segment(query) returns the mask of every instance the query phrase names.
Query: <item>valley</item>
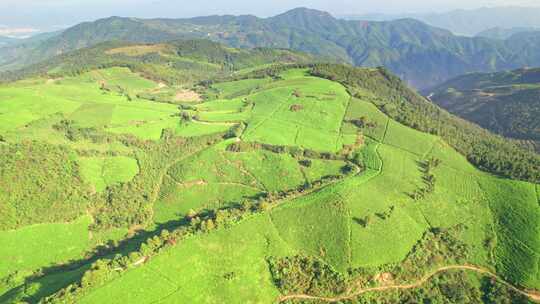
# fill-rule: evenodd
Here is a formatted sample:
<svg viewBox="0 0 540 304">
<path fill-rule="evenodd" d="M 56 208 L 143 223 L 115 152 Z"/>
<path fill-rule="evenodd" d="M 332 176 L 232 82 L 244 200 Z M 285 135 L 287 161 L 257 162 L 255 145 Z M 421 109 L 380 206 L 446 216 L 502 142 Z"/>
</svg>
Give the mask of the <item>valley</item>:
<svg viewBox="0 0 540 304">
<path fill-rule="evenodd" d="M 533 149 L 540 150 L 540 128 L 537 118 L 540 114 L 540 99 L 539 69 L 521 69 L 512 71 L 506 71 L 497 73 L 464 75 L 451 80 L 429 91 L 433 93 L 429 98 L 442 107 L 459 116 L 476 123 L 483 127 L 501 135 L 522 141 Z"/>
</svg>

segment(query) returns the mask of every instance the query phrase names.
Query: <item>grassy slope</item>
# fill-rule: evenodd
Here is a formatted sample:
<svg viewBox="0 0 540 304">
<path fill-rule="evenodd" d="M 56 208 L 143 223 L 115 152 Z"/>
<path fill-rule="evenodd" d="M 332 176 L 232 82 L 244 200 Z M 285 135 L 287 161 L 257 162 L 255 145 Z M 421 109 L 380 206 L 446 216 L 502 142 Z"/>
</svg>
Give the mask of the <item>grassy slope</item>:
<svg viewBox="0 0 540 304">
<path fill-rule="evenodd" d="M 121 277 L 85 296 L 81 301 L 90 303 L 98 299 L 112 302 L 116 299 L 130 297 L 150 302 L 171 303 L 186 300 L 208 303 L 253 301 L 266 303 L 274 300 L 277 294 L 268 276 L 265 261 L 267 257 L 301 253 L 319 257 L 341 273 L 350 267 L 372 267 L 401 262 L 429 227 L 452 227 L 462 223 L 467 228 L 461 240 L 474 250 L 469 263 L 497 269 L 500 274 L 513 281 L 531 287 L 540 287 L 537 269 L 538 257 L 538 204 L 534 185 L 497 178 L 477 170 L 438 137 L 424 134 L 394 122 L 375 110 L 371 104 L 360 100 L 353 100 L 349 110 L 354 109 L 354 115 L 363 114 L 385 125 L 383 131 L 374 131 L 374 137 L 367 139 L 363 152 L 369 169 L 361 175 L 347 178 L 322 190 L 287 202 L 271 212 L 250 218 L 232 228 L 194 237 L 184 243 L 170 249 L 144 266 L 130 270 Z M 420 201 L 413 201 L 408 194 L 422 184 L 419 162 L 432 156 L 442 159 L 442 165 L 434 171 L 438 180 L 435 192 Z M 202 166 L 198 170 L 206 179 L 224 175 L 243 182 L 247 177 L 216 174 L 215 170 Z M 484 245 L 485 241 L 494 230 L 498 241 L 493 256 Z M 377 213 L 388 211 L 390 207 L 394 207 L 390 217 L 385 219 L 379 218 Z M 372 220 L 366 228 L 357 220 L 370 215 Z M 235 273 L 232 280 L 224 274 Z M 190 170 L 180 169 L 179 173 L 185 174 Z M 507 212 L 510 202 L 513 212 Z M 133 287 L 137 292 L 127 294 Z M 269 136 L 268 141 L 272 143 L 275 139 Z M 217 156 L 215 152 L 209 151 L 209 155 Z M 287 100 L 287 94 L 281 98 Z"/>
<path fill-rule="evenodd" d="M 266 259 L 271 256 L 288 256 L 300 253 L 317 257 L 344 274 L 348 268 L 381 266 L 401 262 L 430 227 L 452 227 L 461 223 L 467 227 L 462 240 L 474 250 L 469 263 L 494 268 L 502 275 L 518 284 L 539 288 L 538 261 L 538 199 L 534 185 L 497 178 L 477 170 L 439 138 L 410 129 L 388 118 L 369 102 L 350 98 L 342 86 L 331 81 L 305 76 L 303 70 L 290 70 L 278 81 L 257 83 L 254 89 L 235 91 L 233 83 L 214 86 L 221 96 L 234 97 L 228 101 L 215 101 L 195 105 L 199 112 L 188 111 L 206 122 L 191 121 L 192 129 L 184 132 L 185 136 L 198 135 L 207 127 L 211 134 L 223 122 L 242 121 L 248 125 L 241 140 L 303 147 L 321 151 L 338 151 L 355 133 L 352 125 L 342 121 L 363 116 L 377 124 L 366 131 L 362 153 L 367 170 L 358 176 L 350 176 L 321 190 L 287 201 L 271 211 L 251 217 L 232 227 L 192 237 L 139 267 L 135 267 L 99 289 L 91 290 L 80 302 L 116 302 L 120 299 L 135 302 L 185 302 L 220 303 L 271 302 L 280 294 L 270 279 Z M 258 150 L 250 152 L 234 153 L 226 151 L 227 145 L 237 140 L 230 139 L 177 162 L 168 169 L 159 189 L 159 200 L 154 206 L 155 223 L 165 224 L 183 217 L 190 209 L 200 210 L 239 202 L 263 191 L 285 190 L 299 186 L 307 180 L 338 172 L 344 163 L 337 161 L 314 161 L 310 168 L 303 168 L 291 156 Z M 59 116 L 72 115 L 76 124 L 111 131 L 111 126 L 125 127 L 122 131 L 146 138 L 159 139 L 164 127 L 151 128 L 152 123 L 179 122 L 181 118 L 169 116 L 178 112 L 176 106 L 135 100 L 130 102 L 118 94 L 100 91 L 96 80 L 84 76 L 62 79 L 56 84 L 37 79 L 2 88 L 1 94 L 17 96 L 0 105 L 25 110 L 33 115 L 18 125 L 2 124 L 5 138 L 18 140 L 42 132 L 56 134 L 51 140 L 69 145 L 76 145 L 51 130 L 51 123 L 59 114 L 43 111 L 23 102 L 33 93 L 44 102 L 43 109 L 59 106 L 55 102 L 78 103 Z M 442 159 L 442 165 L 433 172 L 438 180 L 434 193 L 419 201 L 413 201 L 408 195 L 423 184 L 419 163 L 432 156 Z M 32 259 L 20 268 L 28 269 L 66 260 L 68 256 L 51 250 L 56 256 L 34 265 Z M 82 106 L 90 103 L 107 105 L 104 110 L 113 108 L 109 116 L 97 117 Z M 497 246 L 490 252 L 483 244 L 494 232 Z M 45 290 L 58 282 L 52 274 L 43 284 Z M 292 111 L 291 105 L 302 105 L 304 110 Z M 18 138 L 17 131 L 34 129 Z M 103 144 L 105 150 L 116 150 L 113 145 Z M 366 226 L 361 223 L 365 217 L 372 218 Z M 383 219 L 379 214 L 390 211 L 391 215 Z M 143 88 L 137 80 L 133 88 Z M 298 130 L 292 137 L 290 129 Z M 18 115 L 10 114 L 16 121 Z"/>
<path fill-rule="evenodd" d="M 61 261 L 79 257 L 85 250 L 89 242 L 89 238 L 88 227 L 91 221 L 89 217 L 84 217 L 72 223 L 56 224 L 43 224 L 31 226 L 16 230 L 4 231 L 0 232 L 0 240 L 5 247 L 0 253 L 0 278 L 16 270 L 35 269 L 43 266 L 47 266 L 56 261 Z"/>
<path fill-rule="evenodd" d="M 91 220 L 85 216 L 87 195 L 96 191 L 103 191 L 106 186 L 129 182 L 139 171 L 134 149 L 116 140 L 95 140 L 84 138 L 70 140 L 64 132 L 53 127 L 66 120 L 72 121 L 75 128 L 90 128 L 106 134 L 120 127 L 127 128 L 123 133 L 156 140 L 161 137 L 164 126 L 155 127 L 148 121 L 168 121 L 175 119 L 177 124 L 180 119 L 169 116 L 178 112 L 177 106 L 136 99 L 128 101 L 126 97 L 114 92 L 103 92 L 99 88 L 102 81 L 118 84 L 134 91 L 157 87 L 156 83 L 143 78 L 125 68 L 113 68 L 89 72 L 78 76 L 52 80 L 35 78 L 0 86 L 0 94 L 3 98 L 0 104 L 0 137 L 9 144 L 0 143 L 0 150 L 10 157 L 0 165 L 1 178 L 2 200 L 0 211 L 3 215 L 2 226 L 20 229 L 0 231 L 0 237 L 9 249 L 1 251 L 0 279 L 17 270 L 24 276 L 31 275 L 34 270 L 82 258 L 85 252 L 110 240 L 123 238 L 128 230 L 111 230 L 112 234 L 89 232 Z M 197 136 L 227 130 L 231 125 L 211 126 L 200 124 L 179 130 L 187 136 Z M 44 281 L 44 288 L 37 288 L 28 294 L 49 294 L 66 284 L 55 274 L 50 274 Z M 42 224 L 28 226 L 34 223 Z"/>
<path fill-rule="evenodd" d="M 109 158 L 95 157 L 83 158 L 79 160 L 81 168 L 81 176 L 94 186 L 98 193 L 102 191 L 108 186 L 123 182 L 128 182 L 133 179 L 134 176 L 138 174 L 139 168 L 136 160 L 128 157 L 120 156 L 116 157 L 107 157 Z"/>
<path fill-rule="evenodd" d="M 238 153 L 227 152 L 225 148 L 235 140 L 229 140 L 193 157 L 179 162 L 169 170 L 160 194 L 160 198 L 154 207 L 158 222 L 167 222 L 186 215 L 190 209 L 196 210 L 211 209 L 228 206 L 237 203 L 268 191 L 272 192 L 293 189 L 309 181 L 317 180 L 324 176 L 339 174 L 341 168 L 346 164 L 342 161 L 332 161 L 314 160 L 309 168 L 302 167 L 297 160 L 288 155 L 280 155 L 261 150 L 248 152 Z"/>
<path fill-rule="evenodd" d="M 104 287 L 80 299 L 80 303 L 115 303 L 119 301 L 144 302 L 181 303 L 185 302 L 206 303 L 271 303 L 279 294 L 278 290 L 273 286 L 264 256 L 282 256 L 294 254 L 294 250 L 289 248 L 273 227 L 268 216 L 264 215 L 251 220 L 252 225 L 240 225 L 228 230 L 220 230 L 213 234 L 187 240 L 179 249 L 168 252 L 153 260 L 144 267 L 135 269 Z M 234 274 L 232 279 L 225 278 L 230 272 Z M 192 254 L 195 252 L 205 252 L 205 254 Z"/>
</svg>

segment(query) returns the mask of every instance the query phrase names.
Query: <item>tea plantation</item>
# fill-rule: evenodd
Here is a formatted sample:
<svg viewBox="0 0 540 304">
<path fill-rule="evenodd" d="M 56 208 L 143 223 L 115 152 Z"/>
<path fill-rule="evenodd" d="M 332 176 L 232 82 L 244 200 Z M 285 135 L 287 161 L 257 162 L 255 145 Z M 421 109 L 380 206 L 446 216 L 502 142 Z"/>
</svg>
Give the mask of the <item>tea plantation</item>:
<svg viewBox="0 0 540 304">
<path fill-rule="evenodd" d="M 76 73 L 38 72 L 25 74 L 24 79 L 0 84 L 0 298 L 0 303 L 269 303 L 288 302 L 396 303 L 410 299 L 430 298 L 433 303 L 489 303 L 491 297 L 519 304 L 539 299 L 540 281 L 540 209 L 537 155 L 523 154 L 523 175 L 506 174 L 512 170 L 489 165 L 518 156 L 511 149 L 518 149 L 472 125 L 455 125 L 453 141 L 445 131 L 427 132 L 424 117 L 411 124 L 411 113 L 420 113 L 432 105 L 415 104 L 417 111 L 409 111 L 406 99 L 415 94 L 403 88 L 400 94 L 390 93 L 402 84 L 363 81 L 351 82 L 352 73 L 364 73 L 381 77 L 386 71 L 351 68 L 346 77 L 329 76 L 341 67 L 256 60 L 226 70 L 215 60 L 185 57 L 183 62 L 192 62 L 197 72 L 202 65 L 221 72 L 197 83 L 156 78 L 168 65 L 137 67 L 125 65 L 91 66 Z M 477 145 L 493 140 L 507 148 L 482 158 L 484 166 L 458 135 L 464 133 L 479 134 Z M 107 56 L 170 56 L 167 45 L 108 48 Z M 446 111 L 438 116 L 440 125 L 448 120 Z"/>
</svg>

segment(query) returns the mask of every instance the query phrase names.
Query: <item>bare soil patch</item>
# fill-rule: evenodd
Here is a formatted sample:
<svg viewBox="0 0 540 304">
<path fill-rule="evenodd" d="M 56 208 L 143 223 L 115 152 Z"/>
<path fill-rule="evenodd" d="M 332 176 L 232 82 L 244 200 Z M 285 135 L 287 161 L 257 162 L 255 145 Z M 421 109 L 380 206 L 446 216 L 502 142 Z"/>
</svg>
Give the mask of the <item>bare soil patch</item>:
<svg viewBox="0 0 540 304">
<path fill-rule="evenodd" d="M 160 52 L 166 48 L 166 45 L 162 44 L 157 44 L 155 45 L 136 45 L 130 46 L 111 49 L 106 51 L 105 53 L 109 55 L 120 54 L 124 54 L 128 56 L 139 56 L 144 55 L 150 53 Z"/>
<path fill-rule="evenodd" d="M 185 89 L 187 90 L 182 90 L 177 92 L 175 96 L 175 101 L 195 102 L 198 102 L 202 100 L 201 96 L 196 92 L 191 90 L 189 90 Z"/>
</svg>

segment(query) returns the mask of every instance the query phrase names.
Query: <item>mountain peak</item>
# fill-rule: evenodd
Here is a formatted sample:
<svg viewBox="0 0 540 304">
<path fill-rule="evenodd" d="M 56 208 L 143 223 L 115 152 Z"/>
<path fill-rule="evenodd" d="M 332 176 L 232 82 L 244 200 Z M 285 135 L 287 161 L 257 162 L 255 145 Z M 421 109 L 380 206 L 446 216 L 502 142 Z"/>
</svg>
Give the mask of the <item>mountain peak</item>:
<svg viewBox="0 0 540 304">
<path fill-rule="evenodd" d="M 335 19 L 331 14 L 327 12 L 314 9 L 312 9 L 305 7 L 299 7 L 294 9 L 293 9 L 286 12 L 277 16 L 273 17 L 274 19 L 289 18 L 310 18 L 331 19 Z"/>
<path fill-rule="evenodd" d="M 330 28 L 335 29 L 339 20 L 335 18 L 327 12 L 307 8 L 301 7 L 288 11 L 284 13 L 268 19 L 272 23 L 276 26 L 281 26 L 290 27 L 317 32 L 326 32 Z"/>
</svg>

